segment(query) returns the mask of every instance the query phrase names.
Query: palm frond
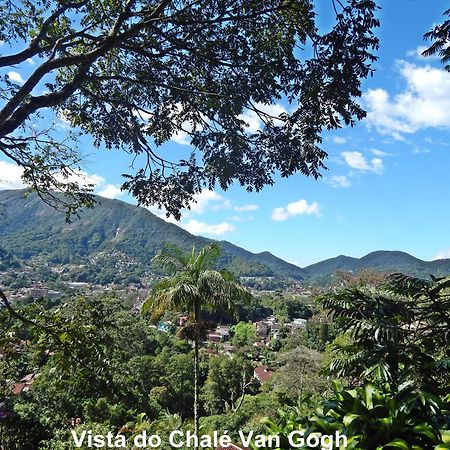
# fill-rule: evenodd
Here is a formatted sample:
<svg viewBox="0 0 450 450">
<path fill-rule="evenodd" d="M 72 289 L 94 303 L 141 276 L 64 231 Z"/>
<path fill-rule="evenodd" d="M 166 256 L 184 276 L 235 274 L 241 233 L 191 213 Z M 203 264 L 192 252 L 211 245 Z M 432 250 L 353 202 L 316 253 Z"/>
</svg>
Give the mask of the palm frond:
<svg viewBox="0 0 450 450">
<path fill-rule="evenodd" d="M 153 293 L 144 303 L 141 310 L 143 314 L 147 314 L 150 310 L 152 320 L 158 320 L 166 311 L 188 311 L 189 314 L 194 309 L 195 299 L 199 298 L 199 293 L 195 285 L 187 284 L 180 284 L 170 285 L 170 282 L 167 287 Z"/>
<path fill-rule="evenodd" d="M 204 270 L 200 276 L 197 284 L 199 291 L 202 295 L 204 307 L 211 310 L 221 310 L 225 312 L 230 313 L 234 316 L 237 316 L 238 304 L 248 303 L 251 298 L 251 293 L 244 287 L 230 280 L 227 272 L 223 273 L 215 270 Z"/>
<path fill-rule="evenodd" d="M 200 274 L 201 271 L 212 267 L 217 261 L 220 254 L 220 246 L 216 243 L 212 243 L 202 248 L 198 254 L 196 255 L 193 254 L 193 265 L 197 273 Z M 194 252 L 195 248 L 194 247 L 193 252 Z"/>
<path fill-rule="evenodd" d="M 237 282 L 231 273 L 225 270 L 219 271 L 210 269 L 219 257 L 220 248 L 218 244 L 213 243 L 204 247 L 198 252 L 193 248 L 189 255 L 182 254 L 178 249 L 171 249 L 158 252 L 154 259 L 160 266 L 171 271 L 170 276 L 155 283 L 149 297 L 144 303 L 141 311 L 145 314 L 151 311 L 151 316 L 154 320 L 162 315 L 166 310 L 183 311 L 196 315 L 201 308 L 213 311 L 222 311 L 237 317 L 238 313 L 238 304 L 249 303 L 252 297 L 251 293 Z"/>
<path fill-rule="evenodd" d="M 186 255 L 177 247 L 168 245 L 163 249 L 157 252 L 157 253 L 152 260 L 152 264 L 156 267 L 170 273 L 174 273 L 177 271 L 186 269 L 188 267 L 189 261 Z"/>
</svg>

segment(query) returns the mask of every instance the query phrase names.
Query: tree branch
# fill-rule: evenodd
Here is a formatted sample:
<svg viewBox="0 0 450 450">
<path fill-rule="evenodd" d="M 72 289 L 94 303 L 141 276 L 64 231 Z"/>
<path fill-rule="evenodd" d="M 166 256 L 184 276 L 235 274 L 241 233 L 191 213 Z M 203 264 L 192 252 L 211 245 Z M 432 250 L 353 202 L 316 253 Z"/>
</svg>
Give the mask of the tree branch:
<svg viewBox="0 0 450 450">
<path fill-rule="evenodd" d="M 67 2 L 54 11 L 43 23 L 38 33 L 31 41 L 28 48 L 18 53 L 0 58 L 0 67 L 3 67 L 18 64 L 26 60 L 47 49 L 52 49 L 51 44 L 44 47 L 39 46 L 40 41 L 42 40 L 51 24 L 69 9 L 78 8 L 86 4 L 88 0 L 83 0 L 80 2 Z"/>
</svg>

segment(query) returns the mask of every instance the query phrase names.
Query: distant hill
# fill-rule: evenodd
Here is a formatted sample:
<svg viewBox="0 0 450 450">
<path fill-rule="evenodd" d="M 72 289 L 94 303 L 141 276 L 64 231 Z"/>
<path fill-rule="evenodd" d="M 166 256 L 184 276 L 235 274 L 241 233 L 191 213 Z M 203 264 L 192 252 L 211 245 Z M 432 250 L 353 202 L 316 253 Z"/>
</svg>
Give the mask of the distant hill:
<svg viewBox="0 0 450 450">
<path fill-rule="evenodd" d="M 47 261 L 54 264 L 75 265 L 84 265 L 77 273 L 78 281 L 92 281 L 107 282 L 119 273 L 140 276 L 151 267 L 151 260 L 157 251 L 169 243 L 189 251 L 194 245 L 200 248 L 212 240 L 195 236 L 175 225 L 163 220 L 144 208 L 131 205 L 121 201 L 97 197 L 98 203 L 95 208 L 83 211 L 80 215 L 80 220 L 75 220 L 69 224 L 65 222 L 64 216 L 45 204 L 34 194 L 24 198 L 24 191 L 20 190 L 0 191 L 0 202 L 3 206 L 3 212 L 0 216 L 0 245 L 22 259 Z M 220 241 L 223 251 L 220 264 L 227 267 L 236 274 L 242 276 L 266 276 L 287 277 L 299 280 L 303 279 L 302 269 L 267 252 L 255 254 L 225 241 Z"/>
<path fill-rule="evenodd" d="M 43 265 L 47 263 L 61 267 L 75 280 L 102 283 L 132 281 L 152 272 L 151 261 L 156 252 L 168 243 L 189 251 L 193 245 L 201 247 L 213 240 L 195 236 L 175 225 L 164 221 L 147 210 L 121 201 L 97 197 L 98 205 L 93 209 L 82 211 L 80 219 L 69 224 L 65 222 L 64 215 L 47 206 L 34 194 L 25 198 L 22 190 L 0 191 L 0 204 L 4 206 L 0 214 L 0 256 L 4 264 L 18 264 L 17 258 Z M 267 252 L 255 254 L 226 241 L 220 241 L 223 253 L 220 265 L 225 266 L 239 276 L 254 276 L 290 278 L 300 281 L 326 280 L 339 269 L 357 273 L 363 269 L 373 269 L 386 272 L 401 272 L 426 277 L 432 274 L 438 276 L 450 274 L 450 259 L 425 262 L 401 251 L 375 251 L 359 259 L 342 255 L 302 268 L 287 262 Z"/>
<path fill-rule="evenodd" d="M 431 261 L 424 261 L 414 257 L 405 252 L 397 251 L 375 251 L 359 259 L 342 255 L 335 258 L 328 259 L 306 267 L 303 269 L 305 279 L 330 276 L 338 270 L 343 270 L 357 273 L 364 269 L 371 269 L 383 272 L 400 272 L 421 277 L 428 278 L 431 274 L 437 276 L 446 276 L 450 274 L 450 259 L 446 259 Z"/>
</svg>

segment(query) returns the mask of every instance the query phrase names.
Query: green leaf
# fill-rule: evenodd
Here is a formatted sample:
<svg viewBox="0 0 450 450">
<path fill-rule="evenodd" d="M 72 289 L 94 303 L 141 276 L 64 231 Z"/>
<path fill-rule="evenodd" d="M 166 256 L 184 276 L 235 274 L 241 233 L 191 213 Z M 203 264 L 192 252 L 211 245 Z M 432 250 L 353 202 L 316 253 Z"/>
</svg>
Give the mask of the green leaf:
<svg viewBox="0 0 450 450">
<path fill-rule="evenodd" d="M 415 433 L 423 435 L 434 441 L 438 439 L 435 431 L 434 428 L 428 425 L 424 424 L 421 424 L 414 427 L 413 430 Z"/>
<path fill-rule="evenodd" d="M 345 415 L 343 419 L 343 424 L 347 427 L 355 420 L 361 417 L 359 414 L 355 414 L 349 413 Z"/>
<path fill-rule="evenodd" d="M 405 440 L 398 438 L 396 438 L 389 443 L 383 446 L 382 448 L 391 448 L 389 447 L 399 448 L 403 450 L 410 450 L 410 448 L 408 444 Z"/>
<path fill-rule="evenodd" d="M 441 437 L 442 441 L 446 444 L 450 444 L 450 430 L 440 430 Z"/>
</svg>

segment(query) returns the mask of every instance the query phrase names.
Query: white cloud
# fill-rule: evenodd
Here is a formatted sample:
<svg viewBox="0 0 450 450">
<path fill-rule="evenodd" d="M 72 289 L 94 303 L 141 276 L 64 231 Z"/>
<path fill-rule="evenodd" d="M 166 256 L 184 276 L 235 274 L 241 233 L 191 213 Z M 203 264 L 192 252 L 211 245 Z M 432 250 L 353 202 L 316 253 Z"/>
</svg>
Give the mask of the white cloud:
<svg viewBox="0 0 450 450">
<path fill-rule="evenodd" d="M 200 215 L 208 211 L 217 211 L 232 208 L 232 202 L 218 194 L 217 192 L 209 190 L 204 190 L 200 193 L 194 195 L 194 199 L 189 203 L 190 209 L 182 209 L 181 212 L 182 217 L 186 219 L 193 214 Z M 178 221 L 171 216 L 166 218 L 166 212 L 164 208 L 160 209 L 156 206 L 150 206 L 146 208 L 157 216 L 168 222 L 176 224 L 179 226 L 183 227 L 183 223 Z"/>
<path fill-rule="evenodd" d="M 427 154 L 431 152 L 432 151 L 428 148 L 415 147 L 412 151 L 413 154 Z"/>
<path fill-rule="evenodd" d="M 172 135 L 171 140 L 181 145 L 190 145 L 190 138 L 189 134 L 186 131 L 180 130 L 178 131 Z"/>
<path fill-rule="evenodd" d="M 285 260 L 289 263 L 292 264 L 301 268 L 300 262 L 299 264 L 297 261 L 289 260 Z"/>
<path fill-rule="evenodd" d="M 20 189 L 26 187 L 21 178 L 23 173 L 23 169 L 15 164 L 3 161 L 0 161 L 0 189 Z M 70 173 L 67 178 L 60 173 L 55 175 L 56 180 L 62 183 L 77 182 L 81 186 L 86 187 L 91 184 L 97 187 L 104 185 L 105 179 L 99 175 L 93 174 L 89 174 L 86 172 L 77 170 Z"/>
<path fill-rule="evenodd" d="M 202 214 L 208 209 L 218 210 L 219 209 L 225 209 L 230 207 L 230 201 L 225 199 L 220 195 L 214 191 L 208 190 L 204 190 L 200 193 L 194 195 L 194 200 L 190 204 L 190 212 L 197 214 Z"/>
<path fill-rule="evenodd" d="M 256 103 L 255 108 L 269 115 L 271 117 L 266 118 L 262 115 L 265 121 L 272 120 L 275 126 L 281 126 L 284 122 L 276 118 L 285 112 L 286 114 L 286 109 L 282 105 L 278 104 L 273 104 L 265 105 L 261 103 Z M 250 133 L 255 133 L 263 128 L 263 122 L 260 117 L 255 111 L 247 109 L 242 114 L 237 117 L 247 123 L 246 130 Z"/>
<path fill-rule="evenodd" d="M 361 152 L 356 151 L 352 152 L 347 151 L 341 153 L 341 154 L 348 166 L 354 169 L 362 171 L 367 171 L 379 173 L 383 172 L 383 162 L 381 158 L 373 158 L 369 161 L 363 156 Z"/>
<path fill-rule="evenodd" d="M 29 58 L 26 60 L 29 65 L 34 66 L 36 64 L 32 58 Z"/>
<path fill-rule="evenodd" d="M 55 116 L 56 120 L 55 123 L 56 127 L 66 131 L 71 129 L 72 127 L 68 114 L 66 110 L 59 110 Z"/>
<path fill-rule="evenodd" d="M 178 221 L 172 216 L 167 217 L 166 214 L 166 210 L 163 208 L 159 208 L 156 206 L 151 205 L 153 206 L 145 206 L 146 209 L 159 218 L 169 223 L 171 223 L 176 225 L 181 226 L 181 223 Z"/>
<path fill-rule="evenodd" d="M 259 206 L 256 204 L 246 204 L 248 205 L 236 206 L 235 205 L 234 210 L 240 212 L 242 212 L 255 211 L 259 209 Z"/>
<path fill-rule="evenodd" d="M 433 259 L 435 260 L 444 259 L 449 259 L 450 257 L 450 249 L 446 250 L 444 250 L 439 252 Z"/>
<path fill-rule="evenodd" d="M 171 216 L 167 217 L 166 214 L 161 212 L 157 213 L 154 212 L 155 215 L 165 221 L 169 223 L 171 223 L 181 227 L 183 227 L 181 222 L 176 219 L 174 218 L 176 217 L 169 215 Z"/>
<path fill-rule="evenodd" d="M 90 174 L 84 171 L 76 170 L 69 173 L 67 177 L 66 177 L 61 174 L 57 174 L 55 177 L 59 182 L 64 183 L 78 183 L 82 187 L 87 187 L 92 184 L 94 188 L 98 188 L 102 186 L 106 182 L 104 178 L 96 174 Z"/>
<path fill-rule="evenodd" d="M 419 60 L 439 60 L 440 58 L 439 54 L 435 53 L 434 55 L 428 56 L 423 56 L 422 53 L 430 47 L 423 45 L 418 45 L 416 48 L 407 52 L 407 56 L 412 57 L 414 57 Z M 448 48 L 448 45 L 445 45 L 444 48 Z"/>
<path fill-rule="evenodd" d="M 180 224 L 180 226 L 190 233 L 197 235 L 208 235 L 217 236 L 233 232 L 235 231 L 235 227 L 227 222 L 223 222 L 218 224 L 209 224 L 195 220 L 196 219 L 192 219 L 185 223 Z"/>
<path fill-rule="evenodd" d="M 389 153 L 376 149 L 372 149 L 370 150 L 372 154 L 379 157 L 388 156 L 393 156 L 391 155 L 393 154 Z"/>
<path fill-rule="evenodd" d="M 23 173 L 23 169 L 14 163 L 4 162 L 6 161 L 0 161 L 0 190 L 11 189 L 21 189 L 26 187 L 21 178 Z"/>
<path fill-rule="evenodd" d="M 285 207 L 281 207 L 275 208 L 272 212 L 272 220 L 277 221 L 284 221 L 292 217 L 299 215 L 313 215 L 320 216 L 320 205 L 316 202 L 312 202 L 310 205 L 306 200 L 302 199 L 298 201 L 290 203 Z"/>
<path fill-rule="evenodd" d="M 19 84 L 24 84 L 25 82 L 20 73 L 13 71 L 11 71 L 7 74 L 10 80 Z"/>
<path fill-rule="evenodd" d="M 74 171 L 66 178 L 61 174 L 56 174 L 55 177 L 61 183 L 77 182 L 80 186 L 85 187 L 92 184 L 97 191 L 96 194 L 108 198 L 118 198 L 125 194 L 123 193 L 118 185 L 109 184 L 105 184 L 105 179 L 97 174 L 90 174 L 84 171 Z M 21 177 L 23 173 L 23 169 L 15 164 L 3 161 L 0 161 L 0 190 L 11 189 L 22 189 L 28 186 L 22 181 Z"/>
<path fill-rule="evenodd" d="M 368 112 L 366 120 L 367 125 L 375 127 L 381 134 L 389 134 L 396 139 L 404 139 L 403 134 L 412 133 L 424 128 L 450 128 L 450 87 L 450 74 L 444 70 L 428 66 L 420 66 L 402 61 L 398 63 L 400 75 L 405 80 L 406 87 L 403 91 L 392 98 L 385 89 L 370 89 L 364 94 L 363 99 Z"/>
<path fill-rule="evenodd" d="M 254 220 L 254 216 L 248 215 L 250 216 L 245 216 L 233 215 L 228 219 L 237 222 L 249 222 Z"/>
<path fill-rule="evenodd" d="M 332 138 L 333 143 L 340 145 L 346 144 L 349 141 L 345 138 L 336 136 Z"/>
<path fill-rule="evenodd" d="M 124 195 L 124 194 L 123 190 L 122 192 L 119 185 L 110 184 L 106 184 L 104 187 L 103 185 L 101 190 L 97 192 L 97 194 L 103 197 L 109 198 L 111 199 L 115 199 L 119 198 Z"/>
<path fill-rule="evenodd" d="M 352 186 L 347 176 L 343 176 L 335 175 L 328 179 L 328 183 L 332 186 L 336 188 L 338 187 L 345 188 Z"/>
<path fill-rule="evenodd" d="M 419 45 L 414 49 L 407 51 L 407 56 L 412 57 L 414 57 L 422 60 L 426 58 L 422 54 L 428 47 L 423 45 Z M 439 57 L 435 58 L 436 55 L 432 56 L 434 57 L 428 57 L 431 58 L 436 59 Z"/>
</svg>

